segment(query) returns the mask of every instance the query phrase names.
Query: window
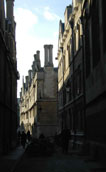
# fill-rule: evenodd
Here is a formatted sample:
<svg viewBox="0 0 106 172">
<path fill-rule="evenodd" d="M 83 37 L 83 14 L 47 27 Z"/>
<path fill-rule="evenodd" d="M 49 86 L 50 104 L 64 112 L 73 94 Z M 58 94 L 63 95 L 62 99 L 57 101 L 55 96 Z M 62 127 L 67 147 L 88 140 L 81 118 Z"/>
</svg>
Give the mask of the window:
<svg viewBox="0 0 106 172">
<path fill-rule="evenodd" d="M 85 49 L 86 63 L 86 77 L 87 79 L 90 74 L 91 67 L 90 63 L 91 65 L 90 56 L 91 56 L 90 51 L 90 30 L 89 23 L 87 20 L 85 28 Z"/>
<path fill-rule="evenodd" d="M 92 11 L 92 41 L 93 55 L 93 68 L 97 65 L 100 59 L 100 37 L 99 33 L 100 35 L 99 24 L 99 15 L 98 4 L 98 0 L 94 0 L 92 6 L 93 10 Z"/>
<path fill-rule="evenodd" d="M 75 75 L 74 82 L 74 87 L 75 93 L 74 91 L 76 97 L 77 96 L 81 93 L 81 88 L 82 90 L 81 85 L 82 85 L 81 82 L 81 71 L 79 66 L 78 68 L 75 72 L 75 73 L 74 77 Z"/>
<path fill-rule="evenodd" d="M 83 111 L 81 109 L 77 111 L 76 114 L 76 129 L 79 131 L 83 131 L 84 127 L 84 125 L 82 124 L 84 124 Z"/>
<path fill-rule="evenodd" d="M 65 56 L 63 56 L 63 67 L 64 73 L 66 70 L 66 63 Z"/>
<path fill-rule="evenodd" d="M 63 105 L 67 104 L 66 103 L 66 90 L 67 89 L 63 88 Z"/>
<path fill-rule="evenodd" d="M 81 70 L 79 68 L 78 70 L 77 83 L 77 94 L 78 96 L 81 92 Z"/>
<path fill-rule="evenodd" d="M 79 49 L 81 45 L 80 38 L 80 25 L 78 25 L 78 47 Z"/>
<path fill-rule="evenodd" d="M 74 55 L 76 52 L 76 33 L 74 33 Z"/>
<path fill-rule="evenodd" d="M 80 35 L 79 37 L 80 32 L 79 29 L 79 25 L 77 25 L 76 36 L 76 51 L 80 50 L 79 49 L 79 39 Z"/>
<path fill-rule="evenodd" d="M 26 119 L 28 119 L 28 113 L 26 113 Z"/>
<path fill-rule="evenodd" d="M 68 56 L 68 64 L 70 64 L 71 60 L 71 50 L 70 45 L 67 46 Z"/>
<path fill-rule="evenodd" d="M 105 20 L 105 15 L 106 11 L 105 13 L 106 9 L 105 6 L 106 8 L 106 0 L 102 0 L 102 16 L 103 30 L 103 50 L 105 54 L 106 50 L 106 26 L 105 22 L 106 18 Z"/>
<path fill-rule="evenodd" d="M 72 100 L 72 83 L 71 81 L 69 92 L 69 100 Z"/>
</svg>

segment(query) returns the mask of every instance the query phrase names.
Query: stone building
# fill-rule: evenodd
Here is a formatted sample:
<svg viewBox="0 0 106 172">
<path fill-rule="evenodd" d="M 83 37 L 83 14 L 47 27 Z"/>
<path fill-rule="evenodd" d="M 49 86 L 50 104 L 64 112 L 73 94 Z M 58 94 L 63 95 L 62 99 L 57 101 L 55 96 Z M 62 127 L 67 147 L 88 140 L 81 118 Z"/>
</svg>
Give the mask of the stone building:
<svg viewBox="0 0 106 172">
<path fill-rule="evenodd" d="M 84 2 L 83 10 L 82 13 L 83 17 L 84 38 L 85 36 L 84 42 L 85 52 L 84 57 L 85 55 L 85 88 L 86 88 L 85 92 L 86 102 L 86 131 L 87 141 L 90 149 L 94 154 L 98 159 L 98 157 L 102 159 L 106 157 L 106 127 L 105 123 L 106 119 L 106 45 L 106 35 L 105 14 L 105 8 L 106 2 L 103 0 L 102 1 L 96 0 L 90 1 L 92 0 L 88 0 Z"/>
<path fill-rule="evenodd" d="M 57 127 L 57 68 L 53 68 L 53 57 L 52 53 L 53 45 L 44 45 L 45 61 L 44 67 L 41 67 L 40 62 L 40 54 L 39 50 L 34 56 L 34 60 L 32 65 L 32 69 L 28 71 L 28 76 L 26 76 L 26 81 L 24 82 L 23 80 L 23 85 L 21 90 L 20 97 L 21 102 L 20 103 L 20 123 L 22 130 L 24 129 L 26 133 L 29 129 L 33 137 L 38 137 L 42 133 L 46 136 L 52 136 L 55 134 Z"/>
<path fill-rule="evenodd" d="M 15 24 L 13 12 L 14 10 L 14 1 L 12 0 L 7 0 L 6 3 L 6 17 L 5 15 L 4 4 L 4 0 L 0 0 L 0 154 L 5 153 L 6 153 L 12 148 L 16 145 L 16 136 L 17 116 L 17 80 L 19 76 L 18 75 L 17 68 L 16 51 L 15 32 L 16 22 Z"/>
<path fill-rule="evenodd" d="M 65 13 L 64 14 L 64 18 L 65 22 L 63 24 L 61 20 L 60 19 L 59 28 L 59 37 L 58 50 L 58 54 L 57 59 L 58 57 L 58 98 L 59 102 L 58 111 L 58 119 L 59 127 L 58 132 L 60 132 L 65 128 L 71 129 L 70 130 L 72 138 L 71 142 L 72 140 L 73 144 L 76 137 L 76 145 L 78 145 L 82 144 L 82 142 L 84 135 L 85 131 L 84 124 L 84 119 L 85 113 L 84 108 L 85 104 L 84 99 L 84 91 L 83 60 L 82 37 L 82 25 L 80 21 L 81 13 L 81 3 L 78 3 L 76 8 L 76 4 L 73 0 L 73 6 L 70 5 L 66 7 Z"/>
<path fill-rule="evenodd" d="M 93 0 L 73 0 L 72 6 L 66 7 L 65 14 L 65 24 L 60 21 L 59 28 L 59 33 L 58 56 L 58 95 L 59 105 L 58 114 L 59 132 L 64 128 L 69 128 L 71 132 L 72 138 L 74 145 L 81 145 L 85 140 L 87 144 L 90 152 L 91 151 L 94 156 L 102 158 L 106 156 L 106 135 L 105 133 L 106 127 L 105 123 L 106 119 L 105 115 L 106 113 L 106 53 L 105 41 L 106 43 L 105 34 L 106 30 L 105 21 L 105 1 Z"/>
</svg>

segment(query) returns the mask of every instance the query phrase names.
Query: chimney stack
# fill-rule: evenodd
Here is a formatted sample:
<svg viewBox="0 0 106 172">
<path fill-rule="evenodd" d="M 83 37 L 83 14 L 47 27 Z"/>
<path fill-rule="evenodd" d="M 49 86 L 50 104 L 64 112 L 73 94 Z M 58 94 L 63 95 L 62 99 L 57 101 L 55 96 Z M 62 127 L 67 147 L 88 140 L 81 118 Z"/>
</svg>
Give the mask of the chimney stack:
<svg viewBox="0 0 106 172">
<path fill-rule="evenodd" d="M 52 67 L 53 65 L 53 60 L 52 62 L 53 56 L 53 45 L 49 45 L 49 63 Z"/>
<path fill-rule="evenodd" d="M 6 0 L 6 8 L 7 6 L 6 13 L 7 17 L 13 24 L 13 10 L 14 4 L 14 0 Z"/>
<path fill-rule="evenodd" d="M 25 76 L 26 81 L 25 82 L 25 87 L 27 91 L 28 88 L 28 76 Z"/>
<path fill-rule="evenodd" d="M 40 58 L 40 51 L 35 52 L 38 54 L 36 54 L 37 56 L 37 63 L 38 71 L 41 67 Z"/>
<path fill-rule="evenodd" d="M 45 62 L 45 66 L 48 66 L 48 54 L 49 56 L 48 51 L 48 45 L 44 45 L 44 50 Z"/>
<path fill-rule="evenodd" d="M 28 80 L 30 86 L 31 83 L 31 74 L 32 70 L 29 70 L 28 73 Z"/>
<path fill-rule="evenodd" d="M 53 56 L 53 51 L 52 53 L 53 45 L 44 45 L 44 50 L 45 54 L 44 52 L 45 56 L 45 67 L 50 66 L 48 67 L 53 66 L 53 60 L 52 62 Z"/>
<path fill-rule="evenodd" d="M 14 19 L 14 14 L 13 10 L 14 6 L 14 0 L 6 0 L 6 15 L 9 22 L 11 22 L 12 31 L 14 34 L 15 30 L 15 26 Z"/>
</svg>

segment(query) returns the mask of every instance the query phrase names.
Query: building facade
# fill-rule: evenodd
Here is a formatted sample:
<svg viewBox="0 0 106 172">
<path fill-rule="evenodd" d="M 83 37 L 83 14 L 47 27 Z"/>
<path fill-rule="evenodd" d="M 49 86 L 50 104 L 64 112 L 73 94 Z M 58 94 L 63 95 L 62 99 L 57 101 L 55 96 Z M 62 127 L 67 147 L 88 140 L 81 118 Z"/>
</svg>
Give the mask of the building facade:
<svg viewBox="0 0 106 172">
<path fill-rule="evenodd" d="M 85 55 L 85 82 L 86 88 L 85 92 L 86 98 L 86 131 L 87 141 L 89 145 L 90 150 L 93 152 L 96 157 L 100 157 L 102 160 L 106 155 L 106 132 L 105 134 L 106 127 L 105 123 L 106 119 L 106 71 L 106 48 L 105 44 L 106 40 L 105 31 L 106 33 L 105 18 L 105 4 L 106 4 L 104 0 L 101 1 L 97 0 L 92 0 L 94 1 L 89 0 L 84 2 L 83 12 L 83 16 L 85 16 L 83 20 L 84 35 L 85 39 L 84 40 L 85 52 L 84 57 Z"/>
<path fill-rule="evenodd" d="M 105 31 L 106 33 L 105 24 L 105 1 L 93 0 L 73 0 L 72 6 L 66 7 L 65 14 L 65 22 L 60 21 L 59 28 L 59 33 L 58 56 L 57 54 L 58 62 L 58 99 L 59 103 L 58 110 L 58 115 L 59 131 L 65 128 L 69 128 L 71 132 L 72 139 L 73 145 L 81 145 L 86 141 L 89 150 L 94 156 L 102 158 L 106 156 L 106 135 L 105 133 L 106 127 L 105 123 L 106 119 L 105 115 L 106 113 L 106 62 Z"/>
<path fill-rule="evenodd" d="M 5 15 L 4 4 L 4 0 L 1 0 L 0 3 L 0 154 L 5 153 L 6 153 L 12 148 L 16 145 L 16 137 L 17 117 L 17 80 L 19 76 L 17 70 L 16 50 L 15 34 L 15 30 L 16 24 L 14 20 L 14 14 L 13 16 L 14 6 L 14 1 L 12 0 L 7 0 L 6 3 L 6 17 Z"/>
<path fill-rule="evenodd" d="M 65 22 L 60 21 L 59 28 L 59 34 L 58 55 L 58 98 L 59 102 L 58 111 L 59 133 L 60 132 L 65 128 L 66 128 L 70 129 L 73 145 L 74 147 L 75 137 L 76 139 L 76 145 L 78 145 L 82 144 L 85 132 L 84 127 L 85 123 L 84 122 L 85 115 L 84 108 L 85 104 L 84 95 L 84 87 L 83 66 L 83 60 L 82 39 L 82 25 L 80 21 L 81 13 L 81 3 L 77 3 L 77 8 L 73 2 L 73 6 L 70 5 L 66 7 L 65 13 L 64 14 L 64 18 Z"/>
<path fill-rule="evenodd" d="M 39 50 L 34 56 L 34 62 L 33 60 L 32 70 L 29 70 L 29 74 L 26 78 L 25 84 L 23 80 L 23 86 L 21 90 L 20 99 L 21 100 L 20 105 L 20 123 L 22 130 L 24 129 L 26 133 L 29 129 L 33 137 L 39 137 L 42 132 L 45 136 L 54 136 L 57 128 L 57 68 L 53 68 L 53 57 L 52 53 L 53 46 L 51 45 L 44 45 L 45 61 L 44 67 L 42 68 L 40 64 L 40 54 Z"/>
</svg>

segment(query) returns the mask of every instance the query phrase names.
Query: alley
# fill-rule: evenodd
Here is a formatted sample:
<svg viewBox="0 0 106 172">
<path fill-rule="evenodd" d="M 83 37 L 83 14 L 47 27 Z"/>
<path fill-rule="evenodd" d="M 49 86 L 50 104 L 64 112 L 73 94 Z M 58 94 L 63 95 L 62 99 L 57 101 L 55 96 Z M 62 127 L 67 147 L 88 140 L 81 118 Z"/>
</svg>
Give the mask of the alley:
<svg viewBox="0 0 106 172">
<path fill-rule="evenodd" d="M 106 35 L 106 30 L 105 19 L 106 13 L 104 0 L 72 0 L 44 1 L 40 0 L 36 1 L 20 0 L 0 0 L 0 172 L 106 172 L 106 147 Z"/>
<path fill-rule="evenodd" d="M 49 156 L 29 156 L 26 151 L 22 158 L 20 162 L 16 167 L 14 171 L 15 172 L 24 172 L 22 171 L 29 172 L 49 172 L 103 172 L 101 171 L 105 172 L 106 170 L 106 168 L 102 167 L 98 162 L 94 161 L 87 156 L 82 156 L 79 154 L 74 152 L 72 153 L 67 154 L 63 154 L 61 148 L 58 148 L 54 153 L 53 155 Z"/>
</svg>

